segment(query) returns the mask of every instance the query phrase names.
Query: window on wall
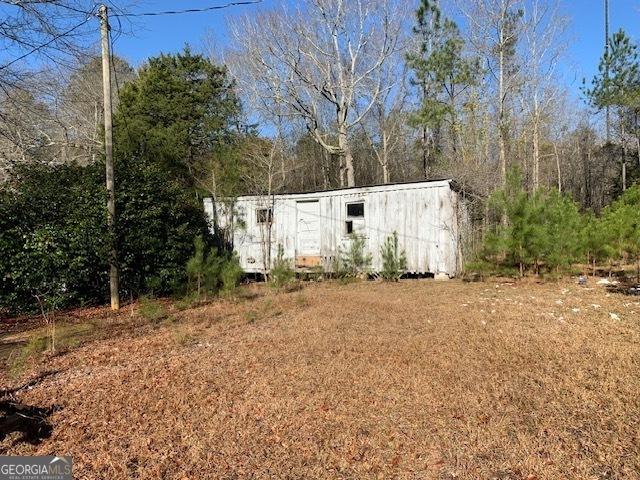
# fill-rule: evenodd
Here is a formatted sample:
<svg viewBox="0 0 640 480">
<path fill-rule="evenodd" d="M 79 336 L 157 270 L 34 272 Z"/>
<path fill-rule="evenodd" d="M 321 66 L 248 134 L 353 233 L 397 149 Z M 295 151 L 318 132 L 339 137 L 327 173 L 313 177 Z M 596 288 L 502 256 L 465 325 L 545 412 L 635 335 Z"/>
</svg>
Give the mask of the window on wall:
<svg viewBox="0 0 640 480">
<path fill-rule="evenodd" d="M 351 203 L 347 204 L 347 217 L 364 217 L 364 202 L 359 202 L 355 203 Z"/>
<path fill-rule="evenodd" d="M 266 208 L 262 209 L 257 209 L 256 212 L 257 223 L 260 224 L 268 223 L 272 223 L 273 219 L 272 209 L 270 208 Z"/>
<path fill-rule="evenodd" d="M 349 220 L 348 219 L 345 223 L 345 230 L 346 234 L 350 234 L 353 233 L 353 221 Z"/>
<path fill-rule="evenodd" d="M 346 217 L 344 230 L 346 235 L 355 234 L 360 234 L 364 232 L 364 218 L 365 214 L 364 209 L 364 202 L 346 203 Z"/>
</svg>

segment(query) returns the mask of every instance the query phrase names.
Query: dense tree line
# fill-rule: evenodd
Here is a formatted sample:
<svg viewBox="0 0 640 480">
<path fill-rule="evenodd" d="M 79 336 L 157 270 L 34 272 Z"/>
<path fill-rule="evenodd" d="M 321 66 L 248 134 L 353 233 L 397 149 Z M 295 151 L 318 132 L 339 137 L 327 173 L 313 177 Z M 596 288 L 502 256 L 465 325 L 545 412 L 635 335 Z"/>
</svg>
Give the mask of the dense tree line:
<svg viewBox="0 0 640 480">
<path fill-rule="evenodd" d="M 549 187 L 570 194 L 582 207 L 600 211 L 637 179 L 639 154 L 634 99 L 638 86 L 636 46 L 622 31 L 612 36 L 610 54 L 600 62 L 610 65 L 606 85 L 603 70 L 583 87 L 583 99 L 573 99 L 564 85 L 568 20 L 556 0 L 442 2 L 423 0 L 416 2 L 413 17 L 403 3 L 390 0 L 364 0 L 356 2 L 313 1 L 299 2 L 295 8 L 277 8 L 232 20 L 233 42 L 224 56 L 248 111 L 273 136 L 278 136 L 283 150 L 278 184 L 287 191 L 450 176 L 486 201 L 491 192 L 505 184 L 508 169 L 519 166 L 527 190 Z M 606 105 L 612 106 L 612 135 L 606 140 L 601 113 Z M 353 166 L 353 179 L 343 174 Z M 357 21 L 365 13 L 369 22 Z"/>
<path fill-rule="evenodd" d="M 115 155 L 117 192 L 116 203 L 117 227 L 114 240 L 117 245 L 121 292 L 125 299 L 145 293 L 166 294 L 184 289 L 188 279 L 186 265 L 193 252 L 195 238 L 201 237 L 210 245 L 214 244 L 202 208 L 201 174 L 207 161 L 214 166 L 231 164 L 232 153 L 243 136 L 238 127 L 240 104 L 224 69 L 187 50 L 182 53 L 151 58 L 122 88 L 114 121 Z M 53 308 L 104 301 L 108 294 L 108 248 L 111 241 L 106 225 L 104 163 L 90 156 L 96 146 L 94 138 L 78 137 L 77 156 L 59 161 L 46 143 L 40 146 L 38 155 L 16 164 L 0 187 L 0 295 L 0 313 L 32 310 L 38 306 Z M 79 77 L 72 77 L 63 96 L 77 100 L 78 78 L 93 76 L 100 64 L 93 59 L 79 69 Z M 96 90 L 84 90 L 84 97 L 90 97 L 99 90 L 100 85 L 91 85 Z M 219 169 L 221 179 L 225 177 L 225 166 Z M 122 71 L 134 72 L 128 66 Z"/>
<path fill-rule="evenodd" d="M 640 185 L 636 184 L 629 188 L 597 217 L 591 212 L 582 212 L 575 201 L 553 189 L 542 188 L 533 192 L 523 189 L 522 175 L 517 168 L 508 172 L 506 185 L 492 194 L 488 203 L 489 225 L 483 235 L 476 259 L 467 266 L 471 273 L 497 273 L 523 276 L 527 273 L 556 276 L 568 273 L 596 273 L 597 268 L 611 272 L 614 265 L 621 266 L 632 264 L 636 266 L 636 277 L 640 277 Z"/>
<path fill-rule="evenodd" d="M 636 44 L 621 30 L 612 35 L 609 50 L 601 57 L 598 74 L 582 86 L 582 99 L 572 99 L 563 79 L 568 22 L 556 0 L 446 1 L 416 0 L 410 8 L 400 0 L 306 0 L 273 8 L 260 8 L 230 20 L 230 44 L 203 55 L 189 49 L 148 59 L 138 70 L 114 55 L 113 74 L 118 236 L 124 295 L 175 290 L 188 279 L 184 267 L 194 248 L 193 239 L 201 234 L 207 251 L 217 240 L 208 235 L 200 203 L 204 196 L 230 197 L 247 193 L 267 194 L 451 176 L 461 185 L 475 220 L 468 251 L 479 266 L 512 269 L 519 273 L 559 271 L 574 263 L 607 264 L 636 259 L 637 220 L 632 214 L 638 200 L 634 184 L 640 175 L 640 73 Z M 79 0 L 28 2 L 4 19 L 0 42 L 16 55 L 34 53 L 42 62 L 6 61 L 0 70 L 0 231 L 2 303 L 23 309 L 44 292 L 52 292 L 61 305 L 103 300 L 105 293 L 105 231 L 102 144 L 102 95 L 100 62 L 88 46 L 83 13 L 92 8 Z M 33 53 L 28 46 L 37 40 L 44 46 Z M 71 35 L 61 35 L 77 23 Z"/>
</svg>

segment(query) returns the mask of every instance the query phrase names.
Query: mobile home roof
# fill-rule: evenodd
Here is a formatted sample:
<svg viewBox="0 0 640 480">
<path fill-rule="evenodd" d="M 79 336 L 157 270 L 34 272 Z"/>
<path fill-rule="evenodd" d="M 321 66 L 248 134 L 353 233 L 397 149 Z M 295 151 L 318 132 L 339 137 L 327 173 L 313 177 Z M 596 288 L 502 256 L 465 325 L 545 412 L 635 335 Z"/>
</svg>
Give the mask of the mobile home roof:
<svg viewBox="0 0 640 480">
<path fill-rule="evenodd" d="M 324 196 L 340 195 L 352 193 L 365 193 L 376 192 L 425 188 L 452 187 L 453 180 L 450 178 L 443 178 L 439 179 L 421 180 L 416 181 L 369 185 L 353 187 L 344 187 L 325 190 L 319 190 L 307 192 L 294 192 L 278 193 L 274 194 L 275 197 L 284 198 L 304 198 Z M 237 200 L 263 197 L 266 195 L 242 195 L 237 197 Z"/>
</svg>

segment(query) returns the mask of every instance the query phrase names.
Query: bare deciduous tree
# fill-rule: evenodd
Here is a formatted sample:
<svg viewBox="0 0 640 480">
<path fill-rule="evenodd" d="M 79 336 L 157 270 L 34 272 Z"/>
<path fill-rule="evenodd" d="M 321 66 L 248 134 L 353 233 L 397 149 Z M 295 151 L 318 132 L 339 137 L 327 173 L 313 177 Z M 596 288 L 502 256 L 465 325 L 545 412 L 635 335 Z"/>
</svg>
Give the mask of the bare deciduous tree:
<svg viewBox="0 0 640 480">
<path fill-rule="evenodd" d="M 554 0 L 533 0 L 524 8 L 523 49 L 524 58 L 522 72 L 521 93 L 522 103 L 531 123 L 532 157 L 532 179 L 533 189 L 537 190 L 540 185 L 541 139 L 541 128 L 545 119 L 549 120 L 555 103 L 564 91 L 557 77 L 557 66 L 563 55 L 565 46 L 564 38 L 567 21 L 560 13 L 558 1 Z"/>
<path fill-rule="evenodd" d="M 384 83 L 389 85 L 374 101 L 369 113 L 361 123 L 362 129 L 374 153 L 376 161 L 382 172 L 382 183 L 389 183 L 391 179 L 391 165 L 393 154 L 403 142 L 406 133 L 403 129 L 407 123 L 407 110 L 409 91 L 406 84 L 406 74 L 399 61 L 401 57 L 397 57 L 397 61 L 389 62 L 384 71 L 386 78 Z"/>
<path fill-rule="evenodd" d="M 99 128 L 102 108 L 101 69 L 91 68 L 91 60 L 97 36 L 96 3 L 88 0 L 0 0 L 0 161 L 3 172 L 16 163 L 37 160 L 52 163 L 71 161 L 87 162 L 93 159 L 100 144 Z M 131 77 L 132 70 L 128 66 L 119 72 L 121 83 Z M 123 62 L 118 60 L 117 65 L 122 66 Z"/>
<path fill-rule="evenodd" d="M 90 23 L 95 14 L 95 3 L 88 0 L 42 0 L 38 1 L 28 0 L 0 0 L 0 88 L 19 87 L 29 77 L 34 58 L 40 61 L 36 63 L 53 63 L 70 66 L 74 59 L 85 54 L 83 47 L 89 38 L 95 38 L 96 27 Z"/>
<path fill-rule="evenodd" d="M 466 2 L 460 2 L 460 7 L 464 14 L 469 25 L 471 41 L 475 48 L 485 59 L 485 66 L 495 82 L 495 111 L 496 115 L 499 157 L 499 167 L 502 183 L 506 182 L 507 162 L 511 126 L 510 117 L 511 106 L 517 88 L 518 72 L 519 67 L 517 55 L 517 49 L 522 27 L 521 17 L 523 13 L 521 0 L 473 0 Z"/>
<path fill-rule="evenodd" d="M 231 28 L 239 49 L 235 52 L 232 70 L 247 93 L 255 95 L 267 110 L 271 108 L 279 114 L 302 121 L 315 140 L 330 154 L 339 155 L 341 184 L 351 186 L 356 184 L 350 135 L 354 128 L 360 124 L 384 92 L 391 87 L 385 83 L 384 67 L 389 58 L 396 53 L 402 31 L 398 6 L 393 0 L 305 0 L 292 11 L 286 8 L 236 20 Z M 329 125 L 325 122 L 328 111 L 333 118 Z"/>
<path fill-rule="evenodd" d="M 261 233 L 261 242 L 263 265 L 263 274 L 268 277 L 272 264 L 272 243 L 273 217 L 275 213 L 275 194 L 283 189 L 285 176 L 282 171 L 283 159 L 285 155 L 285 143 L 279 134 L 273 140 L 257 139 L 252 142 L 248 142 L 245 148 L 245 158 L 248 166 L 244 179 L 249 188 L 249 193 L 260 195 L 257 206 L 261 216 L 259 224 Z"/>
</svg>

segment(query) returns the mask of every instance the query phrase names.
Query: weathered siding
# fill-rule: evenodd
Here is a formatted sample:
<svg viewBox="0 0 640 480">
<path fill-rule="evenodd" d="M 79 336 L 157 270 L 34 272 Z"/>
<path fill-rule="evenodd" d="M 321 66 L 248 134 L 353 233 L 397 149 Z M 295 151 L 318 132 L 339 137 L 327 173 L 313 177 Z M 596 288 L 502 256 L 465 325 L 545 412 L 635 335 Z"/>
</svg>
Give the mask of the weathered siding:
<svg viewBox="0 0 640 480">
<path fill-rule="evenodd" d="M 363 201 L 365 206 L 363 234 L 368 252 L 372 254 L 372 269 L 378 272 L 381 268 L 380 249 L 387 237 L 397 230 L 400 247 L 406 251 L 408 271 L 419 273 L 444 273 L 454 276 L 458 270 L 458 247 L 459 235 L 458 194 L 452 190 L 449 180 L 336 190 L 305 194 L 277 195 L 273 198 L 272 259 L 276 255 L 278 243 L 283 246 L 285 258 L 293 259 L 300 254 L 296 238 L 298 223 L 297 201 L 319 200 L 320 242 L 320 253 L 325 269 L 331 269 L 332 259 L 348 246 L 349 238 L 345 230 L 348 203 Z M 264 197 L 239 197 L 236 202 L 233 238 L 234 249 L 239 253 L 242 268 L 248 272 L 263 272 L 263 238 L 266 239 L 266 226 L 257 223 L 256 209 L 267 208 L 272 201 Z M 218 206 L 218 227 L 229 227 L 225 217 Z M 207 214 L 213 219 L 214 204 L 209 200 L 204 203 Z"/>
</svg>

